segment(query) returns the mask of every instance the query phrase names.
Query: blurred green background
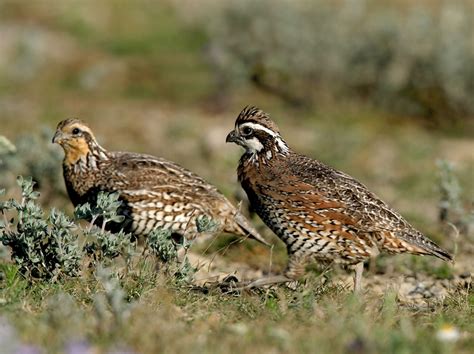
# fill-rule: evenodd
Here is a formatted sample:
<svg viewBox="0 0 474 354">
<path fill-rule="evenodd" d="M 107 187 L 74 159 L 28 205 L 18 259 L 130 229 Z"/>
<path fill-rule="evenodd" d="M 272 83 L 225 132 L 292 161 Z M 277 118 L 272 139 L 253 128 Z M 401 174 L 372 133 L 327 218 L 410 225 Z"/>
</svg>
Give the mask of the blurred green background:
<svg viewBox="0 0 474 354">
<path fill-rule="evenodd" d="M 354 302 L 343 288 L 320 290 L 321 284 L 313 279 L 299 292 L 279 289 L 273 293 L 232 297 L 218 293 L 202 295 L 163 284 L 163 279 L 142 282 L 130 276 L 124 280 L 130 298 L 139 301 L 128 327 L 114 336 L 95 331 L 91 295 L 97 291 L 93 282 L 82 279 L 65 285 L 76 304 L 53 300 L 51 306 L 44 303 L 52 293 L 65 291 L 58 285 L 19 288 L 3 280 L 0 301 L 26 340 L 50 348 L 50 337 L 59 348 L 73 317 L 85 318 L 77 332 L 96 343 L 115 344 L 121 340 L 148 353 L 169 348 L 174 352 L 216 352 L 216 348 L 236 352 L 242 344 L 249 352 L 331 351 L 348 353 L 387 352 L 472 352 L 473 336 L 472 312 L 474 301 L 471 282 L 474 263 L 474 4 L 473 0 L 336 0 L 262 0 L 258 1 L 180 0 L 26 1 L 0 0 L 0 189 L 7 188 L 7 196 L 19 196 L 14 177 L 31 174 L 38 183 L 43 205 L 72 211 L 61 175 L 62 150 L 50 142 L 58 121 L 72 116 L 87 121 L 104 147 L 110 150 L 136 151 L 164 157 L 200 174 L 236 202 L 244 196 L 237 183 L 236 169 L 241 149 L 224 141 L 243 105 L 257 105 L 276 120 L 286 141 L 295 150 L 322 161 L 357 178 L 406 217 L 416 227 L 456 255 L 456 264 L 451 267 L 436 259 L 404 256 L 381 258 L 365 282 L 385 295 L 361 304 Z M 286 250 L 279 242 L 271 259 L 268 250 L 248 242 L 228 248 L 229 238 L 221 238 L 206 253 L 225 248 L 225 261 L 249 265 L 252 269 L 280 271 L 285 265 Z M 453 293 L 438 303 L 427 297 L 428 307 L 398 307 L 387 288 L 398 283 L 403 287 L 409 274 L 416 284 L 434 279 Z M 453 323 L 466 333 L 457 348 L 434 341 L 435 331 L 446 323 Z M 276 237 L 256 218 L 254 222 L 273 243 Z M 464 288 L 457 284 L 458 279 L 468 279 Z M 87 314 L 70 315 L 70 310 Z M 388 285 L 377 284 L 383 277 Z M 449 224 L 457 226 L 458 235 Z"/>
<path fill-rule="evenodd" d="M 45 190 L 44 203 L 64 193 L 58 161 L 62 153 L 48 141 L 57 122 L 68 117 L 79 117 L 90 124 L 102 145 L 109 149 L 145 152 L 174 160 L 216 184 L 229 196 L 237 191 L 235 171 L 240 150 L 223 142 L 243 105 L 256 105 L 270 113 L 279 124 L 285 138 L 293 148 L 354 175 L 413 220 L 429 228 L 436 219 L 439 199 L 436 160 L 443 159 L 452 163 L 463 188 L 464 203 L 472 203 L 474 144 L 474 15 L 472 1 L 361 1 L 211 1 L 71 1 L 0 1 L 0 133 L 16 144 L 21 161 L 11 168 L 0 167 L 1 184 L 8 186 L 16 173 L 33 174 Z"/>
</svg>

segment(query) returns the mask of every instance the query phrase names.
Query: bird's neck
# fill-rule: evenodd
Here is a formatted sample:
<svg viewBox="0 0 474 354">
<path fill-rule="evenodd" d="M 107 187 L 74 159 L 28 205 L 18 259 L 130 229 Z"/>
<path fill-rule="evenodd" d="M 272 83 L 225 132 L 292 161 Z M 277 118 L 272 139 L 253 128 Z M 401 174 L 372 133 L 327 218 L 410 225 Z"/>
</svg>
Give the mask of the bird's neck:
<svg viewBox="0 0 474 354">
<path fill-rule="evenodd" d="M 67 167 L 72 168 L 77 172 L 93 169 L 97 169 L 97 163 L 100 161 L 109 160 L 109 153 L 95 141 L 91 141 L 87 142 L 83 142 L 75 144 L 72 146 L 67 146 L 65 149 L 65 154 L 64 163 Z"/>
<path fill-rule="evenodd" d="M 290 148 L 285 141 L 278 136 L 278 137 L 261 142 L 262 148 L 259 150 L 247 150 L 242 156 L 240 162 L 241 165 L 246 165 L 251 166 L 254 168 L 259 168 L 270 164 L 288 156 L 291 152 Z"/>
<path fill-rule="evenodd" d="M 261 188 L 265 183 L 274 180 L 280 175 L 285 173 L 288 156 L 293 153 L 286 143 L 282 139 L 280 143 L 271 144 L 266 144 L 263 150 L 253 153 L 248 151 L 241 156 L 237 172 L 239 181 L 246 192 L 247 192 L 249 199 L 256 199 L 251 196 L 257 196 L 253 193 Z"/>
</svg>

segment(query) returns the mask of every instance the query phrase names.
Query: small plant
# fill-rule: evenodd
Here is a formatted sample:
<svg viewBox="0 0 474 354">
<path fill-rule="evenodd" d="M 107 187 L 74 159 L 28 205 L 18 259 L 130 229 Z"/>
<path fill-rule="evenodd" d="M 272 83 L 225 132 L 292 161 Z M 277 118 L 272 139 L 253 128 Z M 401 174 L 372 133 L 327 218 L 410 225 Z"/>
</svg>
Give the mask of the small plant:
<svg viewBox="0 0 474 354">
<path fill-rule="evenodd" d="M 62 212 L 52 209 L 48 216 L 36 202 L 40 194 L 33 189 L 35 182 L 30 178 L 25 179 L 18 177 L 18 183 L 22 190 L 22 198 L 20 202 L 13 199 L 0 203 L 0 212 L 3 216 L 3 220 L 0 224 L 0 241 L 6 246 L 10 247 L 12 260 L 16 263 L 21 274 L 30 280 L 39 278 L 56 280 L 65 277 L 75 277 L 83 274 L 86 265 L 111 267 L 114 259 L 121 256 L 129 267 L 136 244 L 131 242 L 131 235 L 121 231 L 113 233 L 106 230 L 109 223 L 121 223 L 125 217 L 118 214 L 121 203 L 118 194 L 99 193 L 96 202 L 92 205 L 88 203 L 75 208 L 75 219 L 86 219 L 90 221 L 89 226 L 83 227 L 75 223 Z M 187 256 L 191 243 L 186 237 L 177 239 L 170 229 L 155 229 L 146 237 L 146 246 L 165 266 L 166 271 L 179 282 L 190 282 L 196 270 L 191 264 Z M 205 216 L 198 216 L 196 220 L 197 233 L 215 232 L 219 224 Z"/>
<path fill-rule="evenodd" d="M 122 231 L 115 233 L 104 231 L 96 227 L 90 229 L 84 230 L 84 234 L 89 241 L 85 244 L 84 248 L 88 256 L 93 260 L 94 264 L 106 263 L 117 257 L 122 256 L 126 258 L 132 253 L 132 244 L 130 239 L 130 235 Z"/>
<path fill-rule="evenodd" d="M 452 216 L 449 214 L 460 214 L 462 211 L 462 207 L 460 198 L 461 194 L 461 187 L 454 173 L 454 168 L 452 164 L 445 160 L 438 160 L 437 164 L 439 172 L 439 190 L 440 194 L 439 211 L 439 217 L 440 221 L 447 221 Z"/>
<path fill-rule="evenodd" d="M 177 242 L 173 237 L 171 230 L 157 228 L 148 235 L 146 242 L 147 246 L 152 252 L 165 266 L 165 271 L 171 275 L 177 280 L 187 282 L 191 280 L 196 270 L 190 265 L 187 255 L 188 250 L 192 243 L 184 237 L 182 238 L 182 242 Z M 180 258 L 179 251 L 184 249 L 184 256 Z"/>
<path fill-rule="evenodd" d="M 97 224 L 98 221 L 101 225 L 101 229 L 105 231 L 106 224 L 110 222 L 121 222 L 124 220 L 124 216 L 118 214 L 118 210 L 121 204 L 118 193 L 112 193 L 98 192 L 96 203 L 92 206 L 88 203 L 83 204 L 76 207 L 75 212 L 76 218 L 90 220 L 91 224 Z"/>
<path fill-rule="evenodd" d="M 178 245 L 172 238 L 172 232 L 168 229 L 163 229 L 157 228 L 150 233 L 147 238 L 147 245 L 158 258 L 160 260 L 163 262 L 172 262 L 177 261 L 178 257 Z"/>
<path fill-rule="evenodd" d="M 88 203 L 77 206 L 75 210 L 75 218 L 90 220 L 89 227 L 82 229 L 84 235 L 87 241 L 84 248 L 88 256 L 91 257 L 95 264 L 103 263 L 113 259 L 121 255 L 127 258 L 131 254 L 132 250 L 131 236 L 122 230 L 117 233 L 109 233 L 106 229 L 107 224 L 111 222 L 123 222 L 124 216 L 118 214 L 118 209 L 121 204 L 118 193 L 109 194 L 104 192 L 99 192 L 96 203 L 92 206 Z M 96 227 L 97 223 L 101 227 Z"/>
<path fill-rule="evenodd" d="M 3 221 L 0 225 L 0 239 L 3 244 L 10 247 L 12 252 L 12 258 L 19 266 L 20 272 L 34 278 L 57 278 L 63 276 L 77 276 L 80 270 L 81 252 L 75 232 L 76 226 L 67 216 L 52 208 L 50 215 L 45 217 L 43 209 L 34 201 L 39 197 L 39 193 L 33 190 L 34 183 L 31 178 L 24 179 L 19 177 L 17 181 L 22 190 L 22 198 L 20 202 L 12 199 L 8 201 L 0 203 L 0 212 L 3 216 Z M 8 218 L 9 212 L 16 212 L 16 218 Z"/>
<path fill-rule="evenodd" d="M 83 259 L 91 259 L 92 264 L 107 263 L 119 256 L 123 256 L 127 261 L 131 251 L 130 235 L 123 232 L 113 234 L 105 230 L 108 222 L 120 221 L 124 218 L 118 214 L 117 210 L 120 205 L 117 195 L 100 193 L 97 204 L 93 207 L 88 204 L 83 205 L 76 208 L 76 218 L 87 218 L 94 222 L 100 222 L 101 228 L 91 224 L 85 228 L 76 224 L 62 212 L 52 209 L 48 216 L 36 202 L 39 195 L 33 188 L 35 184 L 32 179 L 19 177 L 17 181 L 22 191 L 22 198 L 20 202 L 13 199 L 0 203 L 0 213 L 4 216 L 0 224 L 0 241 L 11 249 L 11 258 L 18 266 L 21 273 L 31 280 L 39 278 L 55 280 L 64 277 L 75 277 L 82 274 Z"/>
<path fill-rule="evenodd" d="M 187 237 L 180 238 L 180 242 L 176 241 L 171 230 L 158 228 L 152 231 L 147 237 L 147 246 L 160 261 L 166 265 L 166 271 L 174 276 L 178 282 L 189 282 L 191 281 L 196 270 L 191 264 L 187 256 L 188 251 L 192 243 Z M 196 217 L 196 228 L 198 233 L 214 232 L 218 228 L 218 223 L 205 215 Z M 182 249 L 184 256 L 180 255 Z"/>
</svg>

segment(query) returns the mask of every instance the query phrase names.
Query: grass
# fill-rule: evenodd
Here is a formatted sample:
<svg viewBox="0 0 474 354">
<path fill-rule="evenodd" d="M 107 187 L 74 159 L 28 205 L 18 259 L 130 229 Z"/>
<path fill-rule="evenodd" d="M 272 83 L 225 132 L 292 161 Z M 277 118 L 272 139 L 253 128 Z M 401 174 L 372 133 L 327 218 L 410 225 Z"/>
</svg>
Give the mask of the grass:
<svg viewBox="0 0 474 354">
<path fill-rule="evenodd" d="M 119 324 L 109 311 L 101 315 L 96 300 L 104 291 L 100 283 L 92 278 L 75 279 L 59 284 L 36 283 L 28 286 L 14 270 L 14 266 L 4 266 L 6 286 L 1 286 L 2 314 L 19 330 L 21 341 L 47 348 L 49 352 L 60 352 L 71 343 L 82 342 L 100 350 L 111 348 L 147 353 L 158 352 L 247 352 L 252 353 L 273 351 L 282 352 L 314 352 L 316 347 L 321 352 L 346 353 L 350 352 L 424 353 L 469 352 L 474 342 L 470 334 L 474 330 L 472 322 L 474 296 L 461 291 L 454 293 L 443 302 L 430 304 L 427 308 L 414 309 L 404 308 L 397 303 L 395 293 L 389 290 L 383 298 L 375 298 L 371 296 L 356 297 L 333 285 L 322 286 L 313 279 L 296 291 L 280 288 L 276 290 L 224 295 L 218 290 L 205 294 L 174 283 L 143 264 L 140 271 L 120 280 L 127 300 L 131 301 L 130 310 Z M 437 331 L 446 324 L 455 325 L 464 335 L 457 343 L 440 343 L 436 338 Z"/>
<path fill-rule="evenodd" d="M 342 273 L 336 270 L 329 273 L 314 268 L 294 291 L 284 287 L 228 292 L 212 285 L 196 286 L 183 280 L 179 273 L 170 271 L 140 249 L 126 249 L 127 266 L 116 258 L 107 261 L 108 268 L 94 267 L 85 260 L 80 277 L 67 276 L 36 278 L 26 271 L 4 258 L 0 263 L 0 309 L 1 313 L 0 340 L 5 348 L 14 348 L 10 351 L 38 348 L 55 353 L 91 350 L 101 352 L 128 351 L 140 353 L 171 352 L 287 352 L 313 352 L 315 347 L 324 352 L 345 353 L 358 352 L 420 353 L 470 352 L 474 343 L 473 333 L 474 297 L 470 280 L 459 282 L 460 277 L 452 267 L 428 258 L 412 257 L 401 263 L 388 258 L 380 258 L 373 271 L 366 272 L 367 291 L 359 295 L 352 294 Z M 252 264 L 256 249 L 249 244 L 232 248 L 233 239 L 221 238 L 207 247 L 194 248 L 194 252 L 212 256 L 228 249 L 227 261 L 238 260 Z M 400 291 L 406 282 L 393 281 L 396 273 L 408 275 L 417 279 L 415 287 L 411 286 L 408 294 Z M 429 283 L 434 281 L 447 286 L 445 296 L 426 295 L 426 291 L 439 291 L 439 287 L 429 290 Z M 98 212 L 113 215 L 114 198 L 109 198 L 111 205 L 104 204 Z M 439 339 L 444 330 L 456 333 L 454 341 Z M 23 187 L 27 196 L 32 193 L 31 183 L 24 182 Z M 24 224 L 31 207 L 25 208 L 20 207 Z M 111 246 L 101 245 L 102 252 L 118 248 L 112 241 Z M 416 290 L 420 286 L 423 295 L 416 297 Z M 168 251 L 161 250 L 162 257 L 169 255 Z M 2 339 L 2 330 L 10 334 Z"/>
<path fill-rule="evenodd" d="M 152 6 L 147 2 L 104 2 L 100 4 L 79 1 L 51 7 L 47 2 L 26 3 L 6 2 L 0 5 L 0 18 L 10 30 L 8 35 L 15 45 L 32 43 L 18 35 L 18 28 L 33 28 L 40 45 L 29 47 L 31 51 L 5 52 L 6 64 L 0 63 L 0 114 L 2 122 L 0 134 L 17 144 L 20 138 L 36 143 L 17 157 L 23 168 L 57 167 L 53 174 L 60 175 L 59 153 L 41 133 L 41 126 L 53 129 L 59 120 L 76 115 L 90 124 L 102 145 L 112 150 L 140 151 L 171 159 L 196 172 L 215 184 L 230 198 L 237 192 L 235 170 L 241 151 L 224 143 L 225 135 L 233 126 L 235 116 L 244 105 L 257 104 L 270 113 L 278 123 L 284 137 L 295 150 L 321 160 L 356 177 L 407 217 L 414 225 L 451 250 L 458 246 L 457 264 L 453 267 L 431 258 L 403 256 L 378 258 L 373 271 L 366 271 L 367 292 L 356 298 L 349 291 L 347 272 L 336 269 L 321 277 L 321 269 L 310 271 L 305 283 L 294 291 L 282 286 L 271 290 L 226 294 L 215 288 L 205 292 L 178 282 L 148 258 L 139 259 L 129 273 L 121 272 L 118 284 L 97 276 L 93 268 L 80 278 L 28 282 L 1 247 L 0 274 L 0 346 L 21 348 L 30 345 L 49 353 L 91 348 L 100 352 L 127 350 L 139 353 L 174 352 L 216 352 L 447 353 L 471 353 L 474 347 L 474 295 L 469 277 L 460 276 L 472 270 L 472 234 L 463 234 L 456 240 L 437 221 L 439 198 L 436 160 L 454 161 L 454 171 L 463 190 L 462 205 L 469 206 L 474 195 L 472 150 L 474 146 L 469 119 L 461 120 L 467 125 L 441 130 L 424 127 L 411 117 L 396 116 L 352 99 L 322 100 L 312 109 L 295 109 L 275 98 L 245 85 L 225 94 L 224 104 L 216 99 L 216 84 L 204 55 L 205 36 L 202 32 L 183 23 L 168 2 Z M 193 247 L 193 252 L 208 259 L 215 256 L 216 271 L 221 273 L 282 271 L 286 263 L 286 251 L 280 241 L 272 253 L 250 241 L 234 244 L 233 236 L 223 236 L 211 243 Z M 43 207 L 54 206 L 73 214 L 61 180 L 55 177 L 41 185 Z M 411 297 L 397 287 L 408 284 L 408 293 L 419 283 L 426 285 L 435 282 L 438 288 L 447 289 L 445 296 Z M 12 76 L 10 72 L 26 60 L 32 60 L 33 76 L 25 80 Z M 1 175 L 0 188 L 7 187 L 8 198 L 16 195 L 10 180 L 20 171 L 13 167 Z M 454 342 L 437 340 L 438 332 L 449 325 L 461 333 Z M 42 162 L 33 152 L 46 151 L 57 158 Z M 255 223 L 269 239 L 274 235 L 255 218 Z M 56 52 L 57 42 L 69 50 Z"/>
</svg>

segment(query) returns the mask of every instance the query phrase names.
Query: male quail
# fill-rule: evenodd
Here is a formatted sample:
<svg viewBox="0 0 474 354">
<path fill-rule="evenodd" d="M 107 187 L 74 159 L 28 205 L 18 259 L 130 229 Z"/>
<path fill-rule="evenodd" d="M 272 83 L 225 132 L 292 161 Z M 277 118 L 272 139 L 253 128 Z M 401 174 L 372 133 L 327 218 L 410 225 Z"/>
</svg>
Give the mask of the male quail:
<svg viewBox="0 0 474 354">
<path fill-rule="evenodd" d="M 123 222 L 109 226 L 111 232 L 121 228 L 137 237 L 145 236 L 157 227 L 171 229 L 174 235 L 191 239 L 197 235 L 196 217 L 206 216 L 220 224 L 215 233 L 223 231 L 242 236 L 249 236 L 263 243 L 269 245 L 243 215 L 214 187 L 195 174 L 172 162 L 149 155 L 126 152 L 109 152 L 99 145 L 90 128 L 83 122 L 77 119 L 67 119 L 59 123 L 52 141 L 61 145 L 64 150 L 63 170 L 66 187 L 71 200 L 74 206 L 88 202 L 94 204 L 99 191 L 118 192 L 122 203 L 119 212 L 125 217 Z"/>
<path fill-rule="evenodd" d="M 302 275 L 307 264 L 314 261 L 344 264 L 355 268 L 354 287 L 355 292 L 360 289 L 364 261 L 383 251 L 390 253 L 409 253 L 421 255 L 432 255 L 447 261 L 453 260 L 450 255 L 414 228 L 401 216 L 355 179 L 318 161 L 292 151 L 280 135 L 277 125 L 270 119 L 269 115 L 255 107 L 246 107 L 239 115 L 235 124 L 235 129 L 228 134 L 226 141 L 236 143 L 245 149 L 238 166 L 238 178 L 250 201 L 253 208 L 262 219 L 286 245 L 289 256 L 288 266 L 283 275 L 265 278 L 255 281 L 250 285 L 255 286 L 296 280 Z"/>
</svg>

